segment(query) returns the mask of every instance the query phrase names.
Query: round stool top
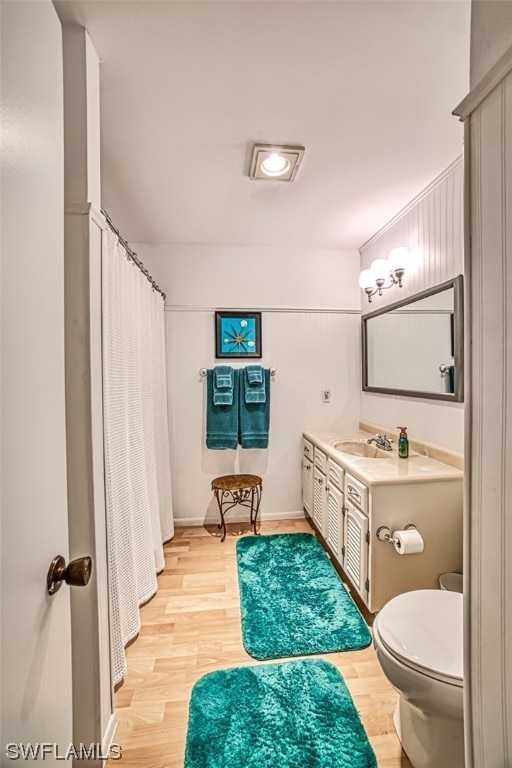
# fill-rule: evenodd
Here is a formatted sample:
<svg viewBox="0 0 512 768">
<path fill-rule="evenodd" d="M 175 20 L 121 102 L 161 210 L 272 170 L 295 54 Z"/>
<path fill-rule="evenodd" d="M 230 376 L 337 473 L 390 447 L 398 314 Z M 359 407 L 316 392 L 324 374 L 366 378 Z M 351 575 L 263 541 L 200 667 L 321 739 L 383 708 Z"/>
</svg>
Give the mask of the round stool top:
<svg viewBox="0 0 512 768">
<path fill-rule="evenodd" d="M 235 475 L 229 475 L 216 478 L 212 481 L 212 489 L 227 490 L 233 490 L 245 488 L 251 488 L 262 484 L 262 478 L 256 475 L 246 474 L 237 474 Z"/>
</svg>

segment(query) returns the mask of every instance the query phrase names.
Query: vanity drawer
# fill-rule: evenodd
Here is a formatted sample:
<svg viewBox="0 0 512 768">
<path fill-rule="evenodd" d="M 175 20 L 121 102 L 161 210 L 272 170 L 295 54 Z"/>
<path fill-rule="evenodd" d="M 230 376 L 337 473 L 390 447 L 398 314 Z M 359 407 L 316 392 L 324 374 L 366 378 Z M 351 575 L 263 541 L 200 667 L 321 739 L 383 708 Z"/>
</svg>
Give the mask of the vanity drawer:
<svg viewBox="0 0 512 768">
<path fill-rule="evenodd" d="M 329 458 L 327 461 L 327 472 L 328 482 L 336 486 L 339 490 L 343 492 L 344 488 L 344 480 L 345 470 Z"/>
<path fill-rule="evenodd" d="M 327 473 L 327 458 L 326 454 L 316 447 L 315 446 L 314 453 L 314 462 L 315 466 L 319 469 L 325 474 Z"/>
<path fill-rule="evenodd" d="M 303 441 L 303 455 L 308 458 L 312 461 L 313 459 L 313 445 L 308 440 L 304 438 Z"/>
<path fill-rule="evenodd" d="M 368 515 L 368 489 L 366 485 L 348 473 L 345 473 L 345 489 L 346 497 L 364 512 Z"/>
</svg>

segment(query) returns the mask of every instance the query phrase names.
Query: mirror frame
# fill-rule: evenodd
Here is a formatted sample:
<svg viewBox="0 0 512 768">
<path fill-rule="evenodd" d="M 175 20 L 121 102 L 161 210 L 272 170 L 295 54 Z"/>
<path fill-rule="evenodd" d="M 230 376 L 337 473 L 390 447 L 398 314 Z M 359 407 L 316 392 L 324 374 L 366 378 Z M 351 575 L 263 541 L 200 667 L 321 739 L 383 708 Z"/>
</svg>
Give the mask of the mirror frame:
<svg viewBox="0 0 512 768">
<path fill-rule="evenodd" d="M 464 398 L 464 315 L 463 276 L 459 275 L 454 278 L 369 313 L 362 316 L 362 389 L 366 392 L 371 392 L 409 397 L 443 400 L 451 402 L 463 402 Z M 367 332 L 367 320 L 405 306 L 445 290 L 454 288 L 454 364 L 457 374 L 455 378 L 455 393 L 441 393 L 389 388 L 368 385 L 368 370 L 367 351 L 368 347 Z"/>
</svg>

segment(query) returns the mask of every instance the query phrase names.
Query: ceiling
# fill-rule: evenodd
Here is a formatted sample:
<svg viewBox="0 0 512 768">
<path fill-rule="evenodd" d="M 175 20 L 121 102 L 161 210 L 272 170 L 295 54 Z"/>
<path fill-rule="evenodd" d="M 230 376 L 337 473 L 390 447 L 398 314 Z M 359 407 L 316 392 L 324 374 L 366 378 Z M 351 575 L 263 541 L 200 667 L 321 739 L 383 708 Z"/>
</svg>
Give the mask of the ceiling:
<svg viewBox="0 0 512 768">
<path fill-rule="evenodd" d="M 87 27 L 101 62 L 102 204 L 132 242 L 225 244 L 357 248 L 462 153 L 462 126 L 450 112 L 469 90 L 469 0 L 397 0 L 312 1 L 232 0 L 226 2 L 73 0 L 64 4 L 67 16 Z M 273 142 L 306 146 L 305 155 L 295 183 L 248 180 L 252 144 Z"/>
</svg>

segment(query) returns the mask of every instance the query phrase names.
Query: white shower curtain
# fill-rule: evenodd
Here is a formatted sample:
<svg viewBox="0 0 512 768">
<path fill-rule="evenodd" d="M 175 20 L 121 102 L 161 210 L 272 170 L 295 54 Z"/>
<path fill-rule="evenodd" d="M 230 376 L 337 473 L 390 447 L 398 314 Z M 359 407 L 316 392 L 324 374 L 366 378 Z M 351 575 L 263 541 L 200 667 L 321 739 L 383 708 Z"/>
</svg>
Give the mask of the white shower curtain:
<svg viewBox="0 0 512 768">
<path fill-rule="evenodd" d="M 157 573 L 164 568 L 163 543 L 173 535 L 168 433 L 164 330 L 164 300 L 134 263 L 127 258 L 125 249 L 111 229 L 104 232 L 103 261 L 103 357 L 106 490 L 113 678 L 115 684 L 123 678 L 126 671 L 125 646 L 140 630 L 139 606 L 157 592 Z"/>
</svg>

